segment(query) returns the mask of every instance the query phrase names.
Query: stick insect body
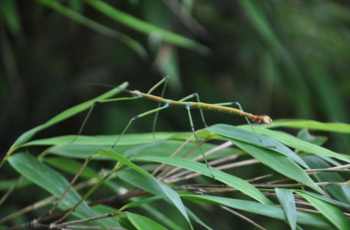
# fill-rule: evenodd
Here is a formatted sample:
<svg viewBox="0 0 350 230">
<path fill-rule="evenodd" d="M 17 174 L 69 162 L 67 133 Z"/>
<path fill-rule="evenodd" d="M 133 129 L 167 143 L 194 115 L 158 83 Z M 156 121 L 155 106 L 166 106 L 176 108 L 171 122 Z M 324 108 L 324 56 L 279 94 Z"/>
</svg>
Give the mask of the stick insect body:
<svg viewBox="0 0 350 230">
<path fill-rule="evenodd" d="M 252 121 L 261 124 L 271 124 L 272 120 L 269 116 L 265 115 L 254 115 L 250 113 L 245 112 L 241 110 L 220 105 L 204 103 L 200 102 L 187 102 L 181 101 L 183 100 L 178 101 L 167 99 L 149 94 L 143 93 L 137 90 L 135 90 L 130 92 L 133 96 L 141 98 L 145 98 L 154 101 L 164 104 L 164 105 L 181 107 L 192 109 L 197 109 L 210 110 L 214 111 L 221 112 L 243 116 L 248 118 Z M 236 105 L 239 103 L 235 102 L 230 103 L 229 101 L 228 105 Z M 195 94 L 191 95 L 192 97 L 196 97 L 199 95 L 195 93 Z"/>
<path fill-rule="evenodd" d="M 188 113 L 189 120 L 193 134 L 201 152 L 206 165 L 212 177 L 215 178 L 211 171 L 206 158 L 203 151 L 200 146 L 199 140 L 197 136 L 196 131 L 194 127 L 192 116 L 190 110 L 193 109 L 199 109 L 203 123 L 207 127 L 202 110 L 209 110 L 226 113 L 238 115 L 245 117 L 248 123 L 251 127 L 254 133 L 262 144 L 263 143 L 254 130 L 250 123 L 249 119 L 254 122 L 262 124 L 271 124 L 272 120 L 269 116 L 265 115 L 254 115 L 250 113 L 244 112 L 241 106 L 238 102 L 231 102 L 215 104 L 204 103 L 200 101 L 199 95 L 195 93 L 185 97 L 177 101 L 175 100 L 166 99 L 163 97 L 167 83 L 169 77 L 165 77 L 148 91 L 148 93 L 143 93 L 137 90 L 130 91 L 124 90 L 132 95 L 132 97 L 117 98 L 104 100 L 96 102 L 90 109 L 77 136 L 78 137 L 81 133 L 85 125 L 87 120 L 90 115 L 95 104 L 128 100 L 140 99 L 142 98 L 158 102 L 158 108 L 148 111 L 133 117 L 128 124 L 121 134 L 114 143 L 111 148 L 112 150 L 120 139 L 128 129 L 132 122 L 140 118 L 151 114 L 155 114 L 153 125 L 153 134 L 154 136 L 156 122 L 157 120 L 159 111 L 163 110 L 171 106 L 180 107 L 187 109 Z M 160 84 L 164 84 L 161 96 L 156 96 L 151 94 Z M 197 102 L 187 101 L 193 98 L 197 98 Z M 239 109 L 228 107 L 226 106 L 238 106 Z M 275 148 L 273 146 L 264 146 L 268 147 Z"/>
</svg>

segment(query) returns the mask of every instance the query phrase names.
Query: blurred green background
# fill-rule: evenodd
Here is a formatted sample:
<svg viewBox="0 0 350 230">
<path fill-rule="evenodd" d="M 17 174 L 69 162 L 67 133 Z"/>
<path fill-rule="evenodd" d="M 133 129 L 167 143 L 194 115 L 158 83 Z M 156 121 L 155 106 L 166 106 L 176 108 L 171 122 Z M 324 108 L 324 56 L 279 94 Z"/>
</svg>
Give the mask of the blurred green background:
<svg viewBox="0 0 350 230">
<path fill-rule="evenodd" d="M 257 114 L 268 114 L 274 119 L 285 118 L 310 119 L 325 122 L 349 122 L 350 88 L 350 2 L 325 0 L 271 0 L 257 1 L 249 0 L 221 1 L 197 0 L 121 0 L 117 1 L 75 0 L 54 1 L 50 0 L 24 1 L 0 0 L 0 43 L 1 61 L 0 65 L 1 151 L 2 156 L 20 134 L 46 121 L 63 110 L 101 94 L 109 89 L 94 84 L 118 85 L 125 81 L 129 81 L 131 90 L 147 91 L 167 74 L 171 77 L 166 94 L 166 98 L 179 99 L 196 92 L 200 95 L 202 101 L 212 103 L 238 101 L 246 111 Z M 83 134 L 89 135 L 108 134 L 119 134 L 133 116 L 156 107 L 155 103 L 142 100 L 100 105 L 94 110 Z M 191 131 L 186 111 L 178 108 L 171 108 L 160 113 L 157 131 Z M 82 114 L 39 134 L 37 138 L 77 133 L 86 115 Z M 245 124 L 245 119 L 215 112 L 205 112 L 207 123 Z M 331 136 L 327 146 L 338 152 L 349 153 L 350 149 L 349 135 Z M 128 132 L 151 132 L 153 117 L 146 117 L 135 122 Z M 194 112 L 195 128 L 203 128 L 199 114 Z M 160 89 L 154 94 L 160 94 Z"/>
</svg>

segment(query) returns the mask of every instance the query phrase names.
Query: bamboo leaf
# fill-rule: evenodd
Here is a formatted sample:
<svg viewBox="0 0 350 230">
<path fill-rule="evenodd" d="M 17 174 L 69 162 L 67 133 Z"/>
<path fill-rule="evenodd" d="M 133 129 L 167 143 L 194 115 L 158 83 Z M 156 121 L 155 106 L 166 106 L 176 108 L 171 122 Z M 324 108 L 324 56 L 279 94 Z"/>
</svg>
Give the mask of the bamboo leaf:
<svg viewBox="0 0 350 230">
<path fill-rule="evenodd" d="M 277 197 L 279 201 L 282 206 L 284 212 L 287 218 L 289 224 L 292 230 L 295 230 L 296 228 L 296 207 L 293 194 L 290 190 L 286 189 L 275 188 L 275 191 L 277 195 Z"/>
<path fill-rule="evenodd" d="M 326 189 L 329 194 L 334 198 L 344 203 L 346 203 L 350 205 L 350 197 L 346 194 L 350 192 L 350 185 L 343 184 L 345 185 L 341 186 L 326 186 Z M 316 174 L 315 177 L 321 182 L 345 182 L 345 180 L 336 172 L 321 172 L 323 173 Z M 332 166 L 330 165 L 322 159 L 316 156 L 306 156 L 302 158 L 311 165 L 309 166 L 314 169 L 319 169 L 328 168 Z"/>
<path fill-rule="evenodd" d="M 133 225 L 139 230 L 165 230 L 167 229 L 156 222 L 146 217 L 136 214 L 128 212 L 126 212 L 128 218 Z"/>
<path fill-rule="evenodd" d="M 109 98 L 121 92 L 122 92 L 122 90 L 126 88 L 128 84 L 127 81 L 116 88 L 113 89 L 100 96 L 88 101 L 72 107 L 62 112 L 51 119 L 42 125 L 41 125 L 26 132 L 19 137 L 12 146 L 12 148 L 17 148 L 19 147 L 30 139 L 38 132 L 73 116 L 89 108 L 93 105 L 94 102 L 105 99 Z"/>
<path fill-rule="evenodd" d="M 68 135 L 66 136 L 60 136 L 51 138 L 36 140 L 27 143 L 22 146 L 36 146 L 59 145 L 68 145 L 66 144 L 75 145 L 79 145 L 86 146 L 86 145 L 93 146 L 91 145 L 100 146 L 104 145 L 111 147 L 116 140 L 118 139 L 119 135 L 110 135 L 88 136 L 80 135 L 72 144 L 71 141 L 75 139 L 77 135 Z M 157 133 L 156 139 L 153 139 L 152 133 L 132 134 L 126 134 L 121 138 L 116 147 L 121 146 L 127 146 L 129 147 L 135 145 L 139 145 L 148 143 L 157 140 L 166 139 L 172 137 L 175 133 L 168 132 L 170 133 Z"/>
<path fill-rule="evenodd" d="M 185 199 L 198 202 L 202 202 L 208 204 L 222 205 L 228 207 L 244 211 L 277 219 L 287 221 L 286 217 L 281 207 L 274 206 L 273 204 L 263 204 L 251 201 L 242 200 L 223 197 L 204 195 L 181 194 L 180 196 Z M 297 223 L 310 226 L 314 226 L 319 228 L 330 229 L 332 228 L 332 224 L 324 217 L 319 215 L 303 212 L 297 211 Z M 165 197 L 163 196 L 155 196 L 153 197 L 146 198 L 141 201 L 132 202 L 124 207 L 130 208 L 156 201 Z"/>
<path fill-rule="evenodd" d="M 345 133 L 350 134 L 350 124 L 340 123 L 327 123 L 310 120 L 287 119 L 286 119 L 275 120 L 271 125 L 266 126 L 266 128 L 289 127 L 287 128 L 299 128 L 297 129 L 306 128 L 312 130 L 326 131 L 330 132 L 334 132 Z"/>
<path fill-rule="evenodd" d="M 53 195 L 57 197 L 60 197 L 69 184 L 67 180 L 61 175 L 49 167 L 39 161 L 31 155 L 26 153 L 19 153 L 9 157 L 9 162 L 12 167 L 22 175 L 26 178 Z M 59 208 L 64 209 L 68 209 L 74 206 L 81 198 L 79 194 L 73 189 L 75 188 L 70 188 L 66 195 L 60 204 L 59 203 Z M 80 217 L 88 218 L 95 215 L 94 213 L 87 204 L 88 203 L 84 202 L 80 205 L 79 205 L 74 213 L 79 214 Z M 103 224 L 103 220 L 101 220 L 96 222 L 96 224 Z"/>
<path fill-rule="evenodd" d="M 336 206 L 350 210 L 350 205 L 346 203 L 338 201 L 328 197 L 324 196 L 322 196 L 318 194 L 312 192 L 299 190 L 295 190 L 295 191 L 299 191 L 303 192 L 308 195 L 324 201 Z"/>
<path fill-rule="evenodd" d="M 128 166 L 132 169 L 139 173 L 136 175 L 131 172 L 125 174 L 130 178 L 126 181 L 131 182 L 132 178 L 139 183 L 136 184 L 145 190 L 157 195 L 162 194 L 166 195 L 169 199 L 181 213 L 185 218 L 190 225 L 191 225 L 189 218 L 186 211 L 185 207 L 180 198 L 178 194 L 172 189 L 163 183 L 156 179 L 150 174 L 146 171 L 133 163 L 123 156 L 116 152 L 109 150 L 102 150 L 97 154 L 103 156 L 107 156 L 119 162 Z M 123 171 L 118 173 L 119 176 L 123 175 Z M 138 180 L 143 177 L 143 180 Z"/>
<path fill-rule="evenodd" d="M 215 133 L 226 137 L 233 142 L 233 143 L 256 159 L 260 161 L 264 164 L 278 172 L 288 177 L 307 185 L 322 194 L 324 193 L 322 189 L 318 187 L 304 171 L 293 161 L 290 158 L 278 153 L 272 149 L 265 148 L 261 147 L 258 147 L 255 145 L 262 146 L 258 144 L 253 145 L 247 143 L 252 142 L 252 139 L 258 139 L 253 135 L 244 135 L 246 131 L 237 132 L 237 128 L 227 125 L 216 125 L 208 128 Z M 263 143 L 267 145 L 271 145 L 271 142 L 266 139 L 262 139 Z M 246 141 L 244 142 L 240 140 Z"/>
<path fill-rule="evenodd" d="M 310 196 L 303 192 L 299 191 L 295 192 L 304 198 L 309 202 L 318 210 L 335 226 L 340 230 L 349 230 L 350 228 L 350 223 L 349 219 L 345 216 L 341 210 L 328 203 L 316 198 L 312 196 Z"/>
<path fill-rule="evenodd" d="M 40 3 L 48 7 L 76 22 L 81 24 L 99 33 L 114 39 L 116 39 L 122 42 L 134 51 L 141 57 L 145 58 L 149 57 L 146 51 L 139 42 L 124 34 L 105 26 L 85 17 L 77 12 L 60 4 L 59 2 L 50 0 L 36 0 Z"/>
<path fill-rule="evenodd" d="M 159 34 L 164 41 L 168 42 L 181 47 L 195 50 L 203 54 L 207 54 L 210 50 L 205 46 L 190 39 L 169 31 L 163 29 L 147 22 L 139 19 L 133 16 L 119 10 L 113 7 L 105 2 L 96 0 L 83 0 L 88 4 L 108 17 L 122 24 L 135 30 L 148 35 L 156 33 Z"/>
<path fill-rule="evenodd" d="M 314 154 L 320 156 L 330 157 L 338 159 L 343 161 L 350 162 L 350 161 L 347 157 L 317 145 L 298 139 L 298 138 L 288 134 L 278 131 L 269 130 L 264 128 L 258 127 L 254 129 L 260 134 L 262 134 L 268 136 L 277 140 L 286 145 L 291 147 L 305 152 Z M 243 127 L 246 129 L 249 127 Z"/>
<path fill-rule="evenodd" d="M 313 180 L 309 177 L 307 173 L 303 170 L 294 162 L 288 158 L 282 155 L 278 154 L 273 151 L 261 148 L 251 145 L 236 140 L 232 140 L 237 146 L 245 151 L 253 157 L 257 159 L 267 166 L 278 172 L 283 175 L 294 180 L 302 183 L 308 186 L 318 192 L 324 195 L 324 192 L 321 188 L 317 186 Z"/>
<path fill-rule="evenodd" d="M 268 199 L 257 189 L 246 181 L 234 176 L 221 171 L 211 167 L 211 171 L 217 180 L 222 182 L 237 189 L 243 193 L 253 198 L 262 203 L 267 204 L 272 204 L 272 202 Z M 150 161 L 168 164 L 171 165 L 187 169 L 201 174 L 206 176 L 211 177 L 210 173 L 205 165 L 200 163 L 181 158 L 154 157 L 152 156 L 144 156 L 136 158 L 134 160 Z"/>
<path fill-rule="evenodd" d="M 206 203 L 210 203 L 218 205 L 222 205 L 228 207 L 261 215 L 269 217 L 287 221 L 282 209 L 273 205 L 257 203 L 256 202 L 241 200 L 222 197 L 203 195 L 192 195 L 184 194 L 180 197 L 194 201 L 198 201 Z M 303 224 L 316 227 L 330 229 L 331 225 L 324 217 L 318 215 L 297 211 L 297 221 L 299 224 Z"/>
<path fill-rule="evenodd" d="M 221 124 L 211 126 L 206 129 L 222 136 L 247 143 L 273 151 L 284 155 L 306 168 L 309 168 L 305 162 L 296 154 L 288 148 L 279 142 L 271 138 L 257 134 L 258 137 L 252 132 L 250 126 L 248 130 L 236 127 L 229 125 Z M 267 146 L 272 146 L 275 148 L 267 148 Z M 261 144 L 260 139 L 262 142 Z M 255 126 L 254 129 L 255 131 Z"/>
<path fill-rule="evenodd" d="M 328 139 L 328 137 L 324 136 L 317 136 L 311 135 L 308 131 L 308 129 L 304 128 L 303 129 L 299 131 L 297 137 L 302 140 L 306 141 L 319 146 L 323 145 Z"/>
</svg>

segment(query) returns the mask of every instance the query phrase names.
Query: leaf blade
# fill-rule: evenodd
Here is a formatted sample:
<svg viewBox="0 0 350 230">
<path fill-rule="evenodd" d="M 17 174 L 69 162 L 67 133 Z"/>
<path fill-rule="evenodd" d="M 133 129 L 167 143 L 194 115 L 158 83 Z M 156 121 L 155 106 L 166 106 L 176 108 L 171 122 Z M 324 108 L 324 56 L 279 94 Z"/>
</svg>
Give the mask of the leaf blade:
<svg viewBox="0 0 350 230">
<path fill-rule="evenodd" d="M 63 176 L 44 164 L 40 162 L 34 157 L 29 154 L 25 153 L 18 153 L 8 158 L 9 162 L 13 168 L 29 180 L 33 182 L 56 197 L 60 197 L 69 184 L 67 180 Z M 79 194 L 71 187 L 60 204 L 59 203 L 59 208 L 64 209 L 68 209 L 74 206 L 81 198 Z M 82 204 L 76 208 L 76 212 L 82 216 L 88 218 L 95 215 L 94 213 L 87 204 L 86 202 L 82 202 Z M 103 219 L 97 222 L 99 223 L 103 223 Z"/>
<path fill-rule="evenodd" d="M 153 177 L 153 176 L 143 169 L 130 161 L 126 158 L 120 154 L 111 150 L 101 150 L 98 154 L 98 155 L 107 156 L 130 167 L 132 169 L 139 173 L 139 174 L 134 176 L 134 175 L 129 172 L 128 176 L 133 176 L 138 179 L 142 178 L 149 181 L 154 184 L 158 184 L 158 191 L 152 188 L 156 186 L 147 186 L 149 192 L 157 194 L 156 195 L 162 194 L 166 195 L 169 199 L 185 218 L 190 225 L 191 225 L 191 223 L 187 214 L 186 209 L 181 199 L 177 193 L 172 189 L 163 183 Z M 123 172 L 119 172 L 120 175 Z"/>
<path fill-rule="evenodd" d="M 144 216 L 139 215 L 134 213 L 128 212 L 126 212 L 126 214 L 131 223 L 139 230 L 166 230 L 168 229 L 164 227 L 158 223 Z"/>
<path fill-rule="evenodd" d="M 180 35 L 166 30 L 149 23 L 141 20 L 133 16 L 119 10 L 106 3 L 101 1 L 91 0 L 83 0 L 92 7 L 114 20 L 122 24 L 142 33 L 148 34 L 157 33 L 161 35 L 163 40 L 178 46 L 186 48 L 195 50 L 203 54 L 207 54 L 210 50 L 205 46 L 188 38 L 184 37 Z"/>
<path fill-rule="evenodd" d="M 211 168 L 211 171 L 217 180 L 236 188 L 245 194 L 257 200 L 262 203 L 269 204 L 273 203 L 263 195 L 260 191 L 250 184 L 242 179 L 213 168 Z M 191 161 L 187 159 L 171 158 L 163 157 L 143 156 L 141 157 L 135 158 L 135 160 L 150 161 L 158 162 L 167 164 L 183 168 L 202 174 L 206 176 L 211 177 L 211 176 L 206 166 L 200 163 Z"/>
<path fill-rule="evenodd" d="M 350 228 L 350 222 L 340 209 L 337 208 L 332 205 L 314 197 L 300 191 L 296 191 L 296 193 L 304 198 L 309 202 L 318 210 L 335 226 L 340 230 L 349 230 Z"/>
<path fill-rule="evenodd" d="M 279 201 L 282 206 L 284 212 L 287 218 L 288 222 L 291 227 L 292 230 L 295 230 L 296 228 L 296 207 L 293 194 L 290 190 L 287 189 L 275 188 L 275 191 L 277 195 L 277 197 Z"/>
</svg>

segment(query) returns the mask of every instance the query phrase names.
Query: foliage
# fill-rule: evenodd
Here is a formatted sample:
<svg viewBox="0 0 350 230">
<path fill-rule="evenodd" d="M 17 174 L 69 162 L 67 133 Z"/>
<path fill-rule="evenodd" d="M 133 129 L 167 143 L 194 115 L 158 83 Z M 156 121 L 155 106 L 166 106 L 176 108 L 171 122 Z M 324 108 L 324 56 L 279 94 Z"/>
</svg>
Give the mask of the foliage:
<svg viewBox="0 0 350 230">
<path fill-rule="evenodd" d="M 323 155 L 321 151 L 315 151 L 323 148 L 311 142 L 277 131 L 269 130 L 270 126 L 260 127 L 256 126 L 251 130 L 244 126 L 238 127 L 218 124 L 204 129 L 198 135 L 203 138 L 202 147 L 211 155 L 212 165 L 211 172 L 216 178 L 215 182 L 204 163 L 195 162 L 202 159 L 192 135 L 171 133 L 156 135 L 159 139 L 153 139 L 151 134 L 138 135 L 128 134 L 124 136 L 121 143 L 117 145 L 117 151 L 104 149 L 106 145 L 111 146 L 117 137 L 85 136 L 67 136 L 31 141 L 32 136 L 25 132 L 12 146 L 2 162 L 8 160 L 10 164 L 24 179 L 29 181 L 24 187 L 34 183 L 55 197 L 45 199 L 28 208 L 20 210 L 2 218 L 0 223 L 6 223 L 15 217 L 48 205 L 72 212 L 71 221 L 65 222 L 65 212 L 58 212 L 59 217 L 63 216 L 59 223 L 50 221 L 54 208 L 40 221 L 48 221 L 58 228 L 64 228 L 74 223 L 74 220 L 102 227 L 117 226 L 140 229 L 165 229 L 169 228 L 180 229 L 204 227 L 210 229 L 213 223 L 207 223 L 195 214 L 200 207 L 195 205 L 192 211 L 185 205 L 184 200 L 197 201 L 266 216 L 289 223 L 293 230 L 302 225 L 326 228 L 349 229 L 350 223 L 346 211 L 350 210 L 350 202 L 349 198 L 350 186 L 337 172 L 348 173 L 349 164 L 342 166 L 337 160 L 349 162 L 350 158 L 327 149 L 329 155 Z M 271 170 L 272 174 L 259 174 L 251 179 L 238 177 L 232 174 L 220 171 L 253 164 L 239 164 L 250 160 L 244 160 L 234 163 L 228 162 L 250 156 Z M 98 99 L 94 99 L 67 110 L 34 130 L 38 131 L 61 122 L 66 118 L 87 109 Z M 179 215 L 187 221 L 176 223 L 160 218 L 152 211 L 159 209 L 165 202 L 175 210 L 171 215 Z M 113 168 L 105 167 L 98 173 L 88 163 L 92 160 L 110 161 L 118 162 Z M 107 199 L 98 199 L 91 202 L 90 197 L 100 186 L 108 189 L 113 196 Z M 117 200 L 125 204 L 102 214 L 90 206 L 104 205 Z M 182 155 L 174 156 L 174 141 L 183 150 L 182 142 L 187 139 L 192 146 L 190 150 L 182 151 Z M 30 154 L 30 149 L 36 146 L 48 146 L 37 158 Z M 237 147 L 224 146 L 213 152 L 214 146 L 208 143 L 213 141 L 224 144 L 231 143 Z M 81 168 L 76 160 L 77 152 L 82 152 L 87 159 Z M 4 187 L 9 195 L 18 186 L 16 181 Z M 335 131 L 347 133 L 350 129 L 350 125 L 342 124 Z M 120 92 L 119 88 L 97 98 L 108 98 Z M 323 182 L 322 177 L 323 171 L 330 171 L 330 180 Z M 317 130 L 314 121 L 303 121 L 306 127 L 310 125 Z M 308 164 L 310 160 L 323 162 L 323 166 Z M 75 176 L 70 184 L 65 177 L 65 173 Z M 136 208 L 146 211 L 148 215 L 135 214 Z M 154 163 L 161 163 L 169 166 L 160 170 Z M 316 210 L 301 208 L 309 202 Z M 285 121 L 276 126 L 289 125 L 292 121 Z M 76 180 L 81 174 L 81 182 L 74 187 Z M 320 122 L 320 129 L 327 128 L 327 124 Z M 186 184 L 188 179 L 194 180 L 196 184 Z M 225 224 L 212 228 L 229 228 Z M 263 183 L 252 183 L 263 179 L 267 180 Z M 331 168 L 326 162 L 339 166 Z M 279 136 L 283 137 L 281 142 L 275 141 Z M 282 207 L 278 207 L 277 197 Z M 329 129 L 335 129 L 331 123 Z M 23 148 L 27 148 L 27 153 L 23 152 Z M 91 155 L 85 149 L 95 153 Z M 197 178 L 204 175 L 208 178 Z M 302 202 L 298 196 L 306 200 Z M 284 179 L 273 180 L 275 177 Z M 121 195 L 122 190 L 128 191 Z M 152 175 L 146 170 L 153 171 Z M 232 193 L 227 197 L 226 192 Z M 313 166 L 318 169 L 312 171 Z M 33 228 L 35 225 L 26 225 Z M 337 177 L 337 182 L 332 181 Z M 162 152 L 161 156 L 156 152 Z M 331 195 L 329 199 L 327 192 Z"/>
<path fill-rule="evenodd" d="M 315 229 L 322 228 L 349 229 L 348 217 L 350 199 L 348 169 L 350 145 L 349 139 L 350 59 L 349 2 L 324 0 L 265 1 L 243 0 L 228 1 L 178 0 L 117 1 L 105 0 L 36 0 L 28 1 L 0 0 L 0 75 L 1 134 L 0 191 L 0 225 L 11 226 L 26 223 L 47 213 L 80 169 L 85 158 L 88 165 L 57 207 L 62 211 L 71 208 L 82 198 L 81 203 L 67 220 L 79 220 L 110 213 L 110 217 L 81 224 L 134 229 L 228 229 L 239 226 L 246 229 L 261 225 L 269 229 Z M 108 151 L 131 117 L 155 107 L 151 102 L 136 101 L 101 104 L 94 109 L 81 137 L 75 138 L 84 120 L 84 112 L 97 100 L 113 97 L 127 88 L 145 91 L 166 75 L 171 75 L 167 98 L 176 99 L 197 92 L 205 102 L 239 101 L 246 111 L 270 115 L 275 121 L 270 125 L 254 125 L 254 132 L 249 125 L 232 126 L 227 124 L 242 124 L 245 120 L 212 112 L 205 112 L 207 124 L 214 124 L 198 132 L 204 153 L 221 150 L 208 156 L 208 160 L 218 163 L 212 171 L 217 180 L 212 179 L 205 164 L 198 162 L 201 154 L 194 140 L 189 140 L 175 157 L 170 157 L 192 134 L 180 132 L 191 130 L 184 110 L 176 108 L 160 113 L 157 131 L 155 140 L 150 132 L 151 118 L 146 117 L 132 126 L 113 151 Z M 199 114 L 193 113 L 195 128 L 201 127 Z M 115 88 L 102 96 L 99 86 Z M 157 174 L 153 173 L 159 163 L 166 164 Z M 331 172 L 316 171 L 339 166 Z M 100 200 L 110 196 L 113 203 Z M 252 219 L 257 223 L 247 222 L 242 218 Z"/>
</svg>

